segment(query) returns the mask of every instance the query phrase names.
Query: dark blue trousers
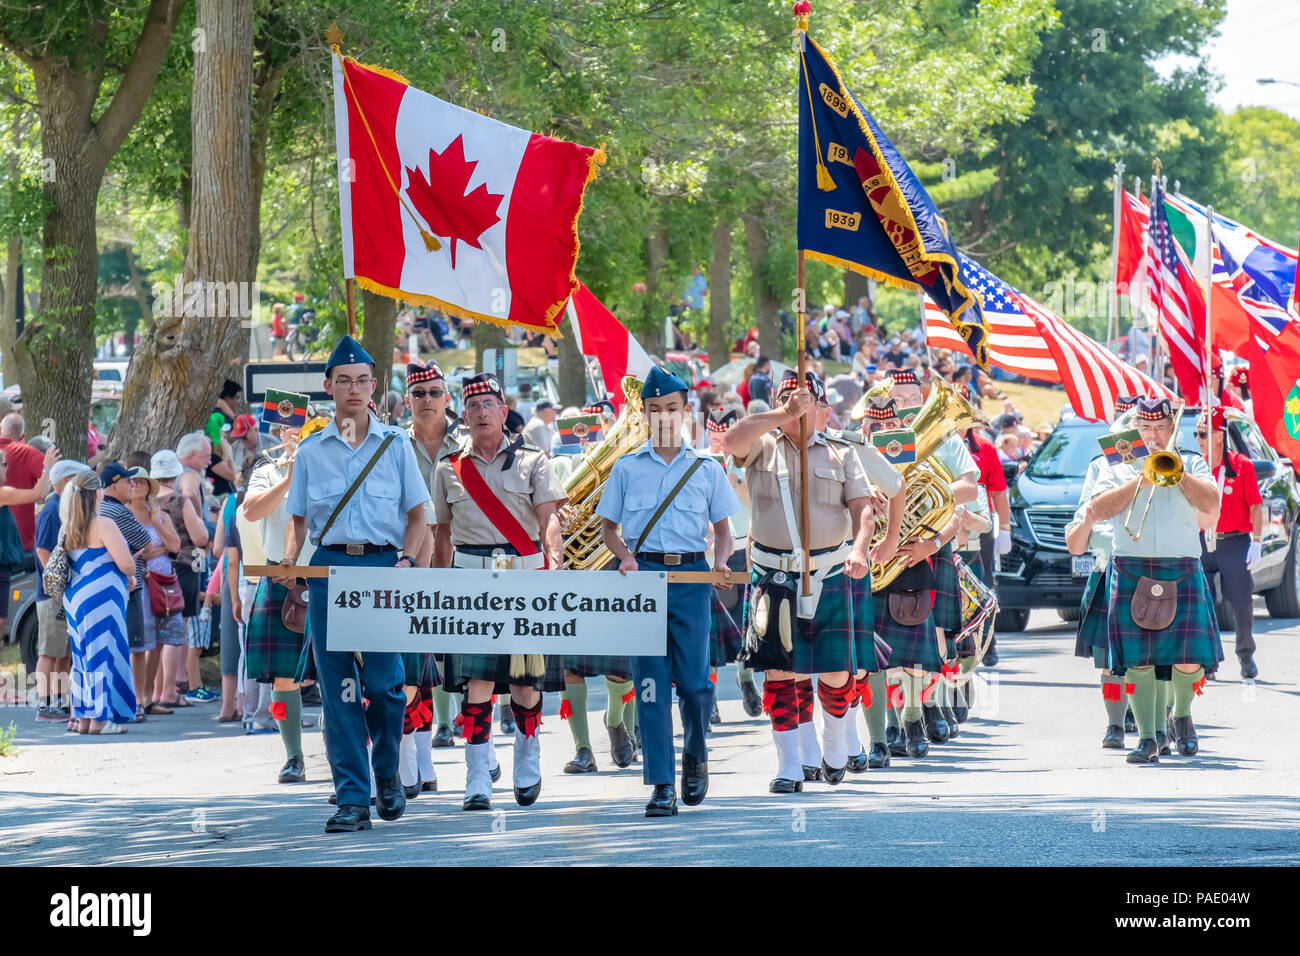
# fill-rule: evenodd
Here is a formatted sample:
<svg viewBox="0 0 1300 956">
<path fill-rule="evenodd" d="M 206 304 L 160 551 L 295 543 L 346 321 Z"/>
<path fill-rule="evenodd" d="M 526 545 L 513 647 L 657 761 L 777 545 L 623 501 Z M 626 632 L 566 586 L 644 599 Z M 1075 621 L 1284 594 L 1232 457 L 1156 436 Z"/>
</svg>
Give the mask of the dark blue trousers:
<svg viewBox="0 0 1300 956">
<path fill-rule="evenodd" d="M 331 652 L 326 649 L 326 627 L 328 607 L 326 578 L 308 578 L 309 592 L 307 634 L 313 651 L 324 714 L 327 751 L 338 805 L 368 806 L 371 792 L 367 736 L 373 745 L 373 765 L 376 778 L 397 778 L 399 753 L 406 699 L 403 691 L 404 671 L 401 655 L 394 653 L 363 652 L 360 667 L 353 651 Z M 311 564 L 318 566 L 393 567 L 397 558 L 397 551 L 355 556 L 318 547 Z M 363 698 L 370 700 L 368 709 L 363 705 Z"/>
<path fill-rule="evenodd" d="M 669 584 L 667 590 L 667 655 L 663 657 L 632 657 L 633 674 L 637 703 L 637 720 L 641 729 L 643 748 L 643 780 L 648 785 L 673 784 L 675 780 L 675 759 L 671 707 L 674 683 L 678 699 L 684 737 L 683 751 L 702 761 L 707 760 L 706 731 L 713 704 L 714 690 L 709 678 L 709 644 L 711 584 Z M 639 569 L 649 571 L 711 571 L 706 561 L 671 567 L 639 559 Z"/>
</svg>

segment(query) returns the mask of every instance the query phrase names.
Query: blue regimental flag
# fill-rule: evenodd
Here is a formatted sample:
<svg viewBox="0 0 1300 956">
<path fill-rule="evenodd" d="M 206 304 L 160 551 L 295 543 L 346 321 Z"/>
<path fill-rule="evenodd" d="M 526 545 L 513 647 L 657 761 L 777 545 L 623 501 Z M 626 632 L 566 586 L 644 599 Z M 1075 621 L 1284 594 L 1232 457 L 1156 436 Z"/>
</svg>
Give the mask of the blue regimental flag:
<svg viewBox="0 0 1300 956">
<path fill-rule="evenodd" d="M 825 52 L 803 32 L 799 69 L 799 131 L 798 246 L 809 256 L 901 288 L 923 291 L 943 310 L 980 365 L 986 369 L 988 332 L 979 303 L 960 277 L 958 253 L 942 215 L 908 165 L 846 86 Z"/>
</svg>

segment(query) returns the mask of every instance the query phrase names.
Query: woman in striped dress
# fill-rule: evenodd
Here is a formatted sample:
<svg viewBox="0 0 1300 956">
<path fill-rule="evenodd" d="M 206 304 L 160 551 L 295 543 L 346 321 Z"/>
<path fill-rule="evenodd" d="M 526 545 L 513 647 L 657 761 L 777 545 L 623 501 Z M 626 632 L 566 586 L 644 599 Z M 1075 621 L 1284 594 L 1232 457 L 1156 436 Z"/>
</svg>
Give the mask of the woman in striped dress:
<svg viewBox="0 0 1300 956">
<path fill-rule="evenodd" d="M 136 698 L 133 685 L 126 626 L 126 604 L 128 589 L 135 586 L 135 562 L 121 533 L 112 519 L 98 516 L 103 494 L 98 475 L 88 471 L 72 479 L 60 501 L 60 516 L 64 527 L 63 544 L 69 559 L 69 579 L 63 598 L 67 620 L 73 664 L 71 684 L 73 718 L 79 722 L 79 733 L 121 734 L 136 715 Z"/>
</svg>

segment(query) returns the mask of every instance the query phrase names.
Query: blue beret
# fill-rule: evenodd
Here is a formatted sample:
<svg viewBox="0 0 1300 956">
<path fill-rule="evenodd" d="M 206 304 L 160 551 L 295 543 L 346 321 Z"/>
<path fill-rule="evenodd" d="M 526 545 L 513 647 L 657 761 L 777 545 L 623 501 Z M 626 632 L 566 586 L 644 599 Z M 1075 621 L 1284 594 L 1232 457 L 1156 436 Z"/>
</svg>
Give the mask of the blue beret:
<svg viewBox="0 0 1300 956">
<path fill-rule="evenodd" d="M 675 393 L 688 391 L 688 386 L 677 376 L 655 365 L 648 374 L 640 394 L 643 399 L 661 397 Z"/>
<path fill-rule="evenodd" d="M 326 369 L 327 373 L 336 366 L 355 364 L 368 364 L 372 366 L 377 364 L 374 358 L 370 356 L 357 340 L 350 335 L 345 335 L 339 342 L 330 356 Z"/>
</svg>

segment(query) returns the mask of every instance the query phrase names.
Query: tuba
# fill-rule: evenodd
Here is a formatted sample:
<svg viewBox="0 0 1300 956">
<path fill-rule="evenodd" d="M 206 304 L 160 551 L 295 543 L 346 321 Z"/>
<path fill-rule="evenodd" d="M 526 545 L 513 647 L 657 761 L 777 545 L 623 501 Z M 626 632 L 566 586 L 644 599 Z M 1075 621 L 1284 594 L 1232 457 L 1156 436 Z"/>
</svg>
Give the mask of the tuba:
<svg viewBox="0 0 1300 956">
<path fill-rule="evenodd" d="M 942 378 L 934 376 L 931 394 L 913 423 L 916 440 L 917 461 L 899 468 L 905 482 L 904 491 L 906 502 L 900 530 L 900 540 L 932 537 L 952 518 L 954 502 L 950 487 L 953 478 L 939 462 L 927 460 L 947 438 L 958 431 L 984 423 L 982 415 Z M 883 565 L 872 564 L 872 591 L 878 591 L 889 585 L 905 568 L 904 557 L 897 556 Z M 876 513 L 872 547 L 883 540 L 887 526 L 887 514 Z"/>
<path fill-rule="evenodd" d="M 626 401 L 620 415 L 601 442 L 584 453 L 563 483 L 573 512 L 563 528 L 565 567 L 579 570 L 603 569 L 612 561 L 613 555 L 604 545 L 602 537 L 602 518 L 594 512 L 614 462 L 623 454 L 640 446 L 647 436 L 640 394 L 643 383 L 628 375 L 621 382 Z"/>
</svg>

